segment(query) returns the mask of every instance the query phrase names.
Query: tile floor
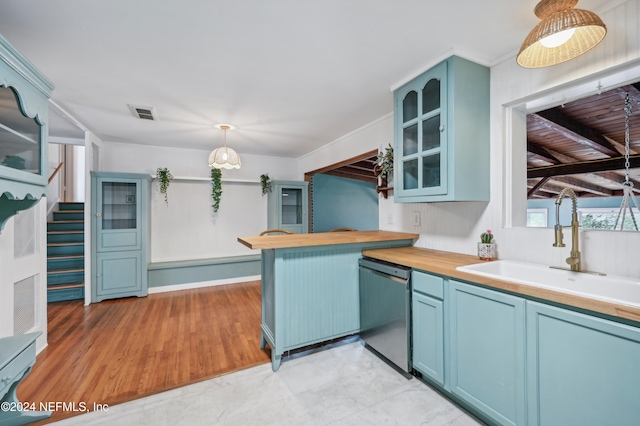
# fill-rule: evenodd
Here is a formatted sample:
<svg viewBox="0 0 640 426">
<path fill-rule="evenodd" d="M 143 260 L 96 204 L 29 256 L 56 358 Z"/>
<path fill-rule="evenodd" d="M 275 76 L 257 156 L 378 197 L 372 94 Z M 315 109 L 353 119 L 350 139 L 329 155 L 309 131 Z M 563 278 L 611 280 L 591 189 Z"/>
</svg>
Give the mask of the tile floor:
<svg viewBox="0 0 640 426">
<path fill-rule="evenodd" d="M 283 362 L 278 372 L 272 373 L 270 364 L 263 365 L 115 406 L 110 407 L 106 413 L 97 411 L 56 422 L 55 425 L 236 425 L 340 425 L 396 425 L 469 426 L 482 424 L 415 378 L 408 380 L 374 355 L 356 340 L 300 356 L 293 356 Z"/>
</svg>

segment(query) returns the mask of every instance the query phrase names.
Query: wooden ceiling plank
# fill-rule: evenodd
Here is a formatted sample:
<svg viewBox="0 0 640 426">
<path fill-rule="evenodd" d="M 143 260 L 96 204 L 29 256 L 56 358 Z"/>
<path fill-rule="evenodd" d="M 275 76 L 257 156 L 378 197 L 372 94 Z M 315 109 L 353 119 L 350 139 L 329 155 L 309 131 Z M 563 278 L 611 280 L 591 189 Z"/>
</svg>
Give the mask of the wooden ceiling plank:
<svg viewBox="0 0 640 426">
<path fill-rule="evenodd" d="M 617 156 L 620 154 L 615 148 L 603 135 L 575 120 L 563 114 L 556 108 L 550 109 L 533 114 L 546 123 L 547 127 L 561 134 L 565 137 L 576 142 L 589 147 L 611 157 Z"/>
<path fill-rule="evenodd" d="M 527 140 L 527 151 L 532 153 L 540 157 L 545 161 L 552 164 L 556 164 L 563 163 L 563 161 L 561 161 L 545 148 L 539 145 L 534 142 Z"/>
<path fill-rule="evenodd" d="M 581 193 L 583 191 L 592 193 L 599 196 L 612 197 L 613 191 L 591 183 L 585 181 L 574 177 L 564 177 L 554 177 L 552 181 L 559 182 L 564 184 L 573 186 L 575 191 L 576 187 Z"/>
<path fill-rule="evenodd" d="M 372 173 L 369 177 L 361 174 L 357 174 L 349 173 L 335 169 L 337 170 L 332 170 L 324 172 L 323 174 L 328 175 L 356 180 L 374 184 L 377 184 L 377 179 Z"/>
</svg>

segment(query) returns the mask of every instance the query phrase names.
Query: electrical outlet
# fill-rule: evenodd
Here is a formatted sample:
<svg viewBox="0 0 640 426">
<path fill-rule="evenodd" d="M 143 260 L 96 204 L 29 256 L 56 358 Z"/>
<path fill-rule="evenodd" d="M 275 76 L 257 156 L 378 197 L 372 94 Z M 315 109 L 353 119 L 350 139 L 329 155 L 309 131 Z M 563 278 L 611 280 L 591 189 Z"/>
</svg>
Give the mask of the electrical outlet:
<svg viewBox="0 0 640 426">
<path fill-rule="evenodd" d="M 392 225 L 393 223 L 393 213 L 389 212 L 387 216 L 387 224 Z"/>
<path fill-rule="evenodd" d="M 414 211 L 413 224 L 415 226 L 420 226 L 421 224 L 421 216 L 419 211 Z"/>
</svg>

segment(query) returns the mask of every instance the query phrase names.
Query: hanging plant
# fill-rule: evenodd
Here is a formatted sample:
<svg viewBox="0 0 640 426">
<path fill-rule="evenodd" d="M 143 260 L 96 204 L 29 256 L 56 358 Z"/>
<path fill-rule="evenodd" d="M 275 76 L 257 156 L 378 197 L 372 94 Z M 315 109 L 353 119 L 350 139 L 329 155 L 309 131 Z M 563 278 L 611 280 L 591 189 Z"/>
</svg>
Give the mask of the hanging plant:
<svg viewBox="0 0 640 426">
<path fill-rule="evenodd" d="M 394 155 L 393 148 L 390 143 L 383 153 L 381 150 L 377 155 L 374 168 L 374 172 L 382 178 L 392 178 L 393 174 L 394 164 Z"/>
<path fill-rule="evenodd" d="M 270 178 L 268 174 L 262 174 L 260 177 L 262 190 L 262 194 L 263 196 L 268 193 L 272 192 L 272 184 Z"/>
<path fill-rule="evenodd" d="M 211 173 L 212 191 L 211 193 L 213 201 L 212 205 L 214 212 L 217 212 L 219 208 L 222 191 L 221 178 L 221 169 L 212 168 Z"/>
<path fill-rule="evenodd" d="M 170 184 L 170 181 L 173 179 L 173 175 L 169 172 L 168 168 L 157 168 L 156 175 L 160 185 L 160 193 L 164 195 L 165 202 L 168 206 L 168 199 L 167 190 Z"/>
</svg>

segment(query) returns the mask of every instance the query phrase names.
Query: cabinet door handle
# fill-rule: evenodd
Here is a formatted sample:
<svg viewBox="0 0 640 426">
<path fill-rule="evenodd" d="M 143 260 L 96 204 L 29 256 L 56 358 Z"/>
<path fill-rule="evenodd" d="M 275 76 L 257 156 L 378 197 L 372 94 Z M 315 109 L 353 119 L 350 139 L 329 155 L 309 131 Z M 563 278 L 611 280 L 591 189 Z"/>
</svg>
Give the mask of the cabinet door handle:
<svg viewBox="0 0 640 426">
<path fill-rule="evenodd" d="M 5 383 L 9 382 L 13 379 L 11 378 L 13 377 L 7 376 L 3 378 L 2 377 L 2 382 Z"/>
<path fill-rule="evenodd" d="M 101 217 L 103 215 L 100 213 L 96 213 L 97 218 L 98 217 Z"/>
<path fill-rule="evenodd" d="M 439 130 L 441 132 L 443 132 L 445 130 L 444 125 L 440 125 Z"/>
</svg>

